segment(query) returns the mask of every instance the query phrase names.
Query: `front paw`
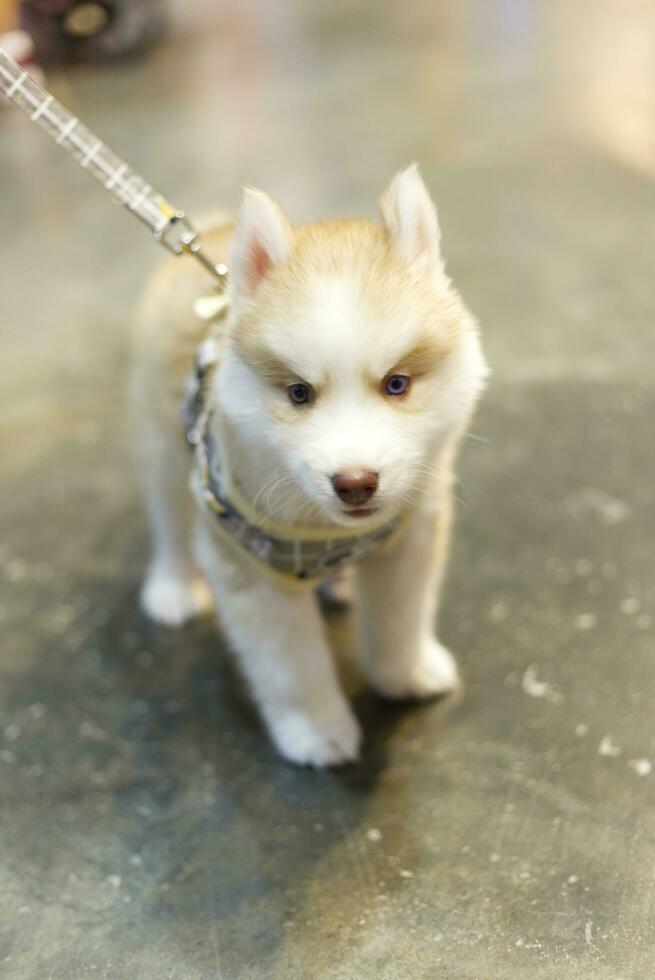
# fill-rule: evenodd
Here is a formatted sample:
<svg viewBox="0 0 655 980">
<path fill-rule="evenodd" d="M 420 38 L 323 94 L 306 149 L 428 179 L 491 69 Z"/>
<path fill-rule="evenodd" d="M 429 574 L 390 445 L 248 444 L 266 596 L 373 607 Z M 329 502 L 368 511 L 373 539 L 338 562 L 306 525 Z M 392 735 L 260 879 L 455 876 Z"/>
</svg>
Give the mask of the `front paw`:
<svg viewBox="0 0 655 980">
<path fill-rule="evenodd" d="M 140 597 L 142 609 L 156 623 L 173 628 L 182 626 L 188 621 L 209 611 L 212 606 L 211 594 L 205 581 L 198 574 L 191 577 L 178 577 L 169 572 L 152 567 L 149 571 L 141 591 Z"/>
<path fill-rule="evenodd" d="M 424 700 L 436 696 L 450 694 L 459 688 L 460 682 L 456 661 L 448 649 L 435 639 L 431 637 L 424 641 L 417 655 L 412 660 L 401 657 L 372 665 L 369 672 L 371 683 L 375 690 L 384 697 L 396 700 Z"/>
<path fill-rule="evenodd" d="M 294 764 L 319 768 L 339 766 L 357 760 L 361 739 L 360 727 L 346 702 L 327 718 L 323 711 L 319 717 L 298 709 L 290 709 L 276 717 L 267 719 L 271 736 L 278 750 L 283 757 Z"/>
</svg>

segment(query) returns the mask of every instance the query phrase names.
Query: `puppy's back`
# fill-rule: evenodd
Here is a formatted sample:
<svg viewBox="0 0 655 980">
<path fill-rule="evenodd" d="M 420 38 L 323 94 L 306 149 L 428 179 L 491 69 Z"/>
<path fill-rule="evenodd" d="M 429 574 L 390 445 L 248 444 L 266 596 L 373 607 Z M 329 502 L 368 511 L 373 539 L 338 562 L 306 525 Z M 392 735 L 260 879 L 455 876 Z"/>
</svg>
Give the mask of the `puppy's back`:
<svg viewBox="0 0 655 980">
<path fill-rule="evenodd" d="M 212 279 L 199 263 L 188 257 L 170 256 L 162 263 L 148 283 L 137 309 L 132 345 L 131 398 L 135 411 L 157 418 L 159 422 L 179 427 L 180 409 L 186 381 L 192 369 L 194 352 L 206 334 L 209 326 L 194 314 L 193 305 L 198 298 L 211 292 Z M 234 228 L 233 221 L 226 215 L 220 214 L 202 229 L 202 246 L 214 263 L 226 262 L 230 239 Z"/>
</svg>

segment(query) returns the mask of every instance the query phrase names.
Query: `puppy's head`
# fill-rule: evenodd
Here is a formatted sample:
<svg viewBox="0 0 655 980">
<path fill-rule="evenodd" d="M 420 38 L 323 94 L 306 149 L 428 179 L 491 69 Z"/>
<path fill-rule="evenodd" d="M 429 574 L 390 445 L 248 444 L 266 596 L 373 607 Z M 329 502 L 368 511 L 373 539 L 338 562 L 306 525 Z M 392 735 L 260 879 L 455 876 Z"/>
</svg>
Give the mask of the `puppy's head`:
<svg viewBox="0 0 655 980">
<path fill-rule="evenodd" d="M 439 245 L 440 235 L 435 208 L 415 166 L 397 174 L 381 199 L 382 225 L 364 221 L 325 222 L 293 229 L 279 207 L 261 191 L 246 191 L 230 254 L 233 324 L 223 377 L 223 402 L 248 439 L 273 448 L 294 482 L 325 519 L 354 527 L 388 518 L 412 503 L 430 478 L 435 452 L 466 423 L 482 384 L 485 368 L 475 325 L 444 273 Z"/>
</svg>

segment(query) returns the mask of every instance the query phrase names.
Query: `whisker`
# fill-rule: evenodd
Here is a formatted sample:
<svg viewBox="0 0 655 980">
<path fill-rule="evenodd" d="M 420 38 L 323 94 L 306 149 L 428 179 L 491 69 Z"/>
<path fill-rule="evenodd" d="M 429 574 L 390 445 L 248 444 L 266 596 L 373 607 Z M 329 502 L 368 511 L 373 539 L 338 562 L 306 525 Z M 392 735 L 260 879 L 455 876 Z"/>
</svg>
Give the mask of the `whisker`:
<svg viewBox="0 0 655 980">
<path fill-rule="evenodd" d="M 274 494 L 283 489 L 287 485 L 294 483 L 288 475 L 284 475 L 277 480 L 272 486 L 270 486 L 265 498 L 265 510 L 274 510 L 272 503 L 272 499 Z"/>
<path fill-rule="evenodd" d="M 252 502 L 253 509 L 254 507 L 255 509 L 260 498 L 279 482 L 281 478 L 273 475 L 266 479 L 255 496 Z"/>
<path fill-rule="evenodd" d="M 493 441 L 480 436 L 469 432 L 465 432 L 464 437 L 487 446 L 492 446 L 494 445 Z"/>
</svg>

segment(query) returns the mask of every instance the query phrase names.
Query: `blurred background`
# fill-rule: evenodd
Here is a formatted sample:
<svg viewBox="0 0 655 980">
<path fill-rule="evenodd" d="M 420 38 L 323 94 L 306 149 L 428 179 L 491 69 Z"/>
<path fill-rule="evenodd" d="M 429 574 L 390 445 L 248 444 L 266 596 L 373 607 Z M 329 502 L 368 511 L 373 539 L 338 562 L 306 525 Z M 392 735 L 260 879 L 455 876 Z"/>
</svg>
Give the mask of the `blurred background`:
<svg viewBox="0 0 655 980">
<path fill-rule="evenodd" d="M 294 771 L 274 756 L 211 622 L 170 634 L 143 621 L 135 598 L 148 547 L 130 462 L 124 394 L 130 317 L 145 279 L 160 257 L 148 235 L 39 129 L 8 104 L 0 104 L 0 214 L 4 237 L 0 273 L 0 971 L 7 980 L 99 977 L 150 980 L 361 978 L 651 978 L 654 949 L 655 794 L 653 533 L 655 514 L 653 267 L 655 214 L 655 6 L 651 0 L 341 0 L 234 0 L 103 0 L 97 3 L 0 0 L 0 45 L 45 79 L 51 91 L 150 182 L 192 216 L 238 204 L 242 183 L 274 194 L 297 222 L 330 215 L 374 215 L 381 190 L 397 169 L 416 159 L 438 204 L 449 271 L 481 323 L 493 376 L 461 458 L 457 531 L 441 620 L 443 637 L 459 654 L 467 689 L 459 705 L 400 709 L 381 704 L 366 691 L 354 665 L 349 613 L 331 614 L 329 628 L 367 737 L 362 764 L 341 774 Z"/>
</svg>

